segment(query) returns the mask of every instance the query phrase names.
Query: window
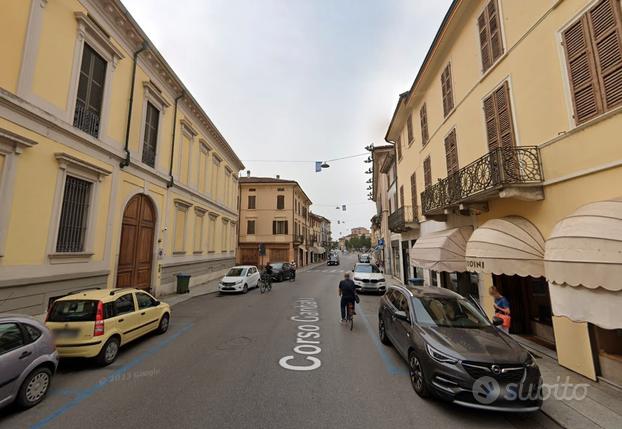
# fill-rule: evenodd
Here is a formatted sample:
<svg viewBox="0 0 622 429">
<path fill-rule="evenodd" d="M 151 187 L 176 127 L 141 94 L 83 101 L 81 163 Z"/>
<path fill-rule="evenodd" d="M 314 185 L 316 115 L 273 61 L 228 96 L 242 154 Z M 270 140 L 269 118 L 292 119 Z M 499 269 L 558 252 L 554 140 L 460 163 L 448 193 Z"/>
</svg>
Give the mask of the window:
<svg viewBox="0 0 622 429">
<path fill-rule="evenodd" d="M 220 166 L 221 160 L 212 154 L 212 160 L 213 164 L 211 173 L 212 173 L 211 181 L 210 196 L 214 199 L 220 200 L 218 183 L 220 174 Z"/>
<path fill-rule="evenodd" d="M 277 188 L 277 191 L 280 192 L 284 192 L 285 190 L 285 188 Z"/>
<path fill-rule="evenodd" d="M 405 202 L 404 195 L 404 187 L 405 186 L 401 185 L 399 190 L 400 194 L 400 199 L 399 204 L 401 204 L 401 206 L 404 206 Z"/>
<path fill-rule="evenodd" d="M 278 195 L 277 198 L 277 209 L 281 210 L 285 208 L 285 196 L 281 195 Z"/>
<path fill-rule="evenodd" d="M 402 159 L 402 141 L 401 136 L 402 135 L 398 136 L 396 143 L 396 149 L 398 157 L 398 161 Z"/>
<path fill-rule="evenodd" d="M 102 104 L 107 62 L 87 44 L 84 44 L 83 55 L 80 70 L 77 97 L 74 115 L 74 127 L 78 128 L 83 131 L 97 138 L 99 134 Z"/>
<path fill-rule="evenodd" d="M 563 33 L 563 43 L 565 50 L 573 102 L 575 122 L 579 124 L 622 104 L 622 20 L 619 1 L 614 0 L 601 0 Z"/>
<path fill-rule="evenodd" d="M 186 203 L 180 201 L 176 201 L 175 204 L 174 242 L 173 251 L 175 253 L 185 253 L 186 222 L 187 212 L 190 206 Z"/>
<path fill-rule="evenodd" d="M 209 189 L 209 149 L 207 145 L 202 143 L 200 146 L 199 157 L 199 191 L 203 194 L 207 194 Z"/>
<path fill-rule="evenodd" d="M 205 209 L 195 208 L 195 219 L 193 235 L 194 241 L 193 246 L 194 244 L 194 253 L 203 253 L 203 238 L 205 211 Z"/>
<path fill-rule="evenodd" d="M 254 220 L 248 220 L 247 223 L 247 235 L 254 235 L 255 233 L 255 229 L 256 221 Z"/>
<path fill-rule="evenodd" d="M 221 238 L 221 252 L 225 252 L 228 250 L 229 230 L 229 224 L 228 220 L 223 219 Z"/>
<path fill-rule="evenodd" d="M 136 295 L 137 300 L 139 309 L 143 309 L 157 306 L 157 301 L 149 295 L 145 293 L 139 292 L 137 292 Z"/>
<path fill-rule="evenodd" d="M 457 150 L 456 131 L 454 128 L 447 136 L 445 139 L 445 148 L 446 156 L 447 172 L 448 176 L 449 176 L 459 171 L 459 167 Z"/>
<path fill-rule="evenodd" d="M 115 312 L 117 316 L 135 311 L 135 306 L 132 293 L 128 293 L 120 297 L 115 300 L 114 303 Z"/>
<path fill-rule="evenodd" d="M 256 207 L 256 196 L 254 195 L 249 195 L 248 198 L 248 209 L 255 209 Z"/>
<path fill-rule="evenodd" d="M 22 326 L 26 331 L 29 338 L 29 342 L 33 342 L 37 340 L 42 334 L 42 332 L 37 328 L 31 325 L 27 324 L 22 324 Z"/>
<path fill-rule="evenodd" d="M 478 24 L 483 72 L 487 71 L 497 60 L 504 52 L 503 44 L 501 34 L 500 23 L 496 0 L 491 0 L 478 18 Z"/>
<path fill-rule="evenodd" d="M 0 355 L 8 352 L 18 348 L 24 345 L 25 343 L 22 332 L 19 326 L 15 323 L 0 323 Z"/>
<path fill-rule="evenodd" d="M 422 138 L 422 144 L 424 147 L 427 143 L 429 138 L 428 128 L 427 115 L 427 108 L 425 103 L 421 106 L 420 113 L 421 130 Z"/>
<path fill-rule="evenodd" d="M 274 222 L 273 220 L 273 235 L 281 235 L 288 234 L 288 222 L 286 221 L 279 221 L 275 220 Z"/>
<path fill-rule="evenodd" d="M 216 242 L 216 223 L 217 215 L 210 214 L 209 216 L 208 237 L 208 252 L 215 252 Z"/>
<path fill-rule="evenodd" d="M 72 176 L 66 176 L 58 233 L 56 252 L 63 253 L 67 252 L 76 253 L 83 252 L 85 247 L 85 241 L 88 219 L 92 183 Z"/>
<path fill-rule="evenodd" d="M 426 188 L 430 186 L 432 183 L 431 162 L 429 155 L 424 161 L 423 165 L 424 171 L 424 183 Z"/>
<path fill-rule="evenodd" d="M 417 196 L 416 179 L 416 175 L 417 174 L 413 173 L 410 178 L 411 192 L 411 202 L 415 219 L 417 216 L 417 212 L 416 207 L 418 206 L 417 201 Z"/>
<path fill-rule="evenodd" d="M 451 77 L 451 64 L 448 64 L 442 73 L 441 78 L 442 96 L 444 116 L 446 117 L 453 108 L 454 106 L 453 93 Z"/>
<path fill-rule="evenodd" d="M 154 105 L 147 101 L 144 136 L 143 139 L 143 145 L 142 162 L 152 167 L 155 167 L 155 162 L 159 121 L 159 110 Z"/>
<path fill-rule="evenodd" d="M 485 116 L 488 146 L 490 151 L 501 147 L 505 148 L 515 146 L 515 141 L 510 103 L 509 90 L 509 86 L 507 81 L 506 81 L 488 97 L 484 100 L 483 107 Z"/>
<path fill-rule="evenodd" d="M 413 143 L 414 139 L 413 125 L 412 122 L 412 114 L 410 113 L 408 114 L 407 123 L 407 132 L 408 144 L 409 146 Z"/>
</svg>

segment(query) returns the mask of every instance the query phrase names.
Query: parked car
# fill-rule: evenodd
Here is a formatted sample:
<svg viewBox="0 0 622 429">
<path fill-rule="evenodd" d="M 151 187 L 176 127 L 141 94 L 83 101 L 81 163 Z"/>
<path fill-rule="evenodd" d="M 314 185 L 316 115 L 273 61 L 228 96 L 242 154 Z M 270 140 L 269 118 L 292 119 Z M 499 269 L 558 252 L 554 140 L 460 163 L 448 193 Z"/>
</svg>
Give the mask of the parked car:
<svg viewBox="0 0 622 429">
<path fill-rule="evenodd" d="M 222 293 L 231 292 L 240 292 L 247 293 L 250 288 L 258 287 L 258 283 L 260 278 L 260 273 L 256 266 L 236 266 L 231 268 L 218 284 L 218 291 Z"/>
<path fill-rule="evenodd" d="M 416 393 L 423 398 L 432 396 L 464 406 L 481 409 L 529 412 L 538 410 L 542 406 L 541 389 L 541 374 L 533 356 L 508 335 L 497 329 L 500 318 L 491 323 L 477 302 L 469 300 L 451 291 L 440 288 L 405 286 L 391 287 L 381 300 L 379 308 L 379 335 L 381 343 L 392 344 L 408 363 L 411 383 Z"/>
<path fill-rule="evenodd" d="M 356 263 L 352 271 L 354 272 L 353 279 L 356 286 L 359 290 L 359 292 L 369 292 L 384 293 L 386 290 L 386 280 L 384 274 L 376 265 L 369 263 Z"/>
<path fill-rule="evenodd" d="M 334 265 L 340 265 L 340 262 L 339 255 L 335 253 L 331 253 L 328 258 L 327 263 L 327 265 L 331 266 Z"/>
<path fill-rule="evenodd" d="M 45 397 L 51 385 L 52 379 L 58 364 L 58 355 L 51 332 L 45 325 L 37 320 L 27 316 L 11 315 L 0 315 L 0 408 L 16 401 L 21 408 L 29 408 L 41 402 Z"/>
<path fill-rule="evenodd" d="M 278 282 L 290 279 L 295 279 L 296 275 L 296 271 L 295 267 L 291 264 L 287 262 L 271 262 L 270 264 L 273 269 L 273 273 L 272 277 L 274 281 L 278 281 Z"/>
<path fill-rule="evenodd" d="M 46 324 L 55 337 L 56 347 L 61 358 L 70 357 L 95 358 L 100 365 L 107 366 L 116 360 L 120 347 L 142 336 L 153 332 L 161 334 L 167 331 L 170 323 L 171 311 L 170 306 L 157 300 L 150 294 L 142 290 L 130 288 L 118 288 L 116 289 L 92 289 L 70 294 L 55 301 L 47 312 Z"/>
<path fill-rule="evenodd" d="M 358 259 L 360 263 L 371 263 L 371 258 L 369 254 L 364 253 L 360 255 L 359 255 Z"/>
</svg>

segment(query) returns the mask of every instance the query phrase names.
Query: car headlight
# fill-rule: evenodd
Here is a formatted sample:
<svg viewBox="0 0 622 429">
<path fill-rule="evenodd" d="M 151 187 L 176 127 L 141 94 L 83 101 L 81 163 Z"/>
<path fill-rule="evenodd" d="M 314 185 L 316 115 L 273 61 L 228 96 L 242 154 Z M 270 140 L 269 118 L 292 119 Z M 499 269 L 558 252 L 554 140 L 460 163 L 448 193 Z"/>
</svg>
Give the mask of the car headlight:
<svg viewBox="0 0 622 429">
<path fill-rule="evenodd" d="M 354 281 L 362 281 L 362 279 L 354 277 Z"/>
<path fill-rule="evenodd" d="M 524 364 L 527 367 L 533 368 L 537 367 L 537 364 L 535 359 L 531 353 L 528 353 L 528 356 Z"/>
<path fill-rule="evenodd" d="M 426 344 L 426 348 L 428 353 L 434 360 L 442 363 L 455 364 L 459 361 L 458 360 L 446 354 L 439 351 L 432 347 L 428 344 Z"/>
<path fill-rule="evenodd" d="M 234 283 L 236 284 L 240 284 L 244 281 L 241 279 L 239 280 L 238 280 Z"/>
<path fill-rule="evenodd" d="M 380 278 L 378 281 L 382 283 L 384 283 L 386 281 L 385 278 Z"/>
</svg>

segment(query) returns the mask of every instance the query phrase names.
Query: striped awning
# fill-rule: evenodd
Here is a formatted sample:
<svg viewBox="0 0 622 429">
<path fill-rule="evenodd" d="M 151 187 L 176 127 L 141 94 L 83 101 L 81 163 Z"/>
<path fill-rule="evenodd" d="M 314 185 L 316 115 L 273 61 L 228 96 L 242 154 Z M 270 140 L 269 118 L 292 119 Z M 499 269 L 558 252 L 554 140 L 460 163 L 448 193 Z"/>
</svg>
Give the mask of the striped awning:
<svg viewBox="0 0 622 429">
<path fill-rule="evenodd" d="M 488 220 L 474 231 L 467 243 L 466 250 L 466 266 L 469 271 L 487 273 L 539 277 L 544 276 L 544 265 L 543 260 L 545 243 L 542 234 L 531 222 L 524 218 L 516 216 L 509 216 L 504 218 Z"/>
<path fill-rule="evenodd" d="M 465 227 L 455 228 L 434 232 L 417 239 L 410 252 L 412 265 L 437 271 L 456 272 L 466 272 L 465 253 L 467 241 L 471 235 L 473 230 L 471 226 Z"/>
</svg>

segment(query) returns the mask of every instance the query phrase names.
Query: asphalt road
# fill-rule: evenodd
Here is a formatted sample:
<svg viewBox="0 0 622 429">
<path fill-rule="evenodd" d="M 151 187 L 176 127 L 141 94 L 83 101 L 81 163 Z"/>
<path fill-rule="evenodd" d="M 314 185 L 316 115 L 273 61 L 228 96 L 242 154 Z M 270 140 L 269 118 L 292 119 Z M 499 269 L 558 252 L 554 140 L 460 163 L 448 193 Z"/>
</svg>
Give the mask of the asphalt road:
<svg viewBox="0 0 622 429">
<path fill-rule="evenodd" d="M 262 295 L 255 289 L 244 295 L 205 295 L 173 306 L 172 328 L 163 336 L 150 336 L 126 347 L 113 365 L 103 369 L 83 360 L 62 362 L 49 396 L 38 407 L 22 412 L 11 408 L 0 411 L 0 428 L 160 428 L 381 428 L 385 427 L 468 428 L 492 428 L 511 427 L 552 428 L 557 426 L 541 413 L 522 415 L 483 412 L 419 398 L 411 388 L 406 365 L 392 348 L 381 345 L 377 339 L 377 296 L 362 296 L 352 333 L 340 324 L 336 286 L 346 269 L 350 269 L 355 259 L 343 258 L 340 267 L 319 267 L 298 275 L 297 281 L 275 284 L 271 293 Z M 317 369 L 301 371 L 286 369 L 278 363 L 285 356 L 296 356 L 285 364 L 297 366 L 318 364 L 293 351 L 300 328 L 320 334 L 307 336 L 308 340 L 320 342 L 297 350 L 321 361 Z M 320 321 L 306 323 L 290 320 L 301 311 L 316 306 Z"/>
</svg>

